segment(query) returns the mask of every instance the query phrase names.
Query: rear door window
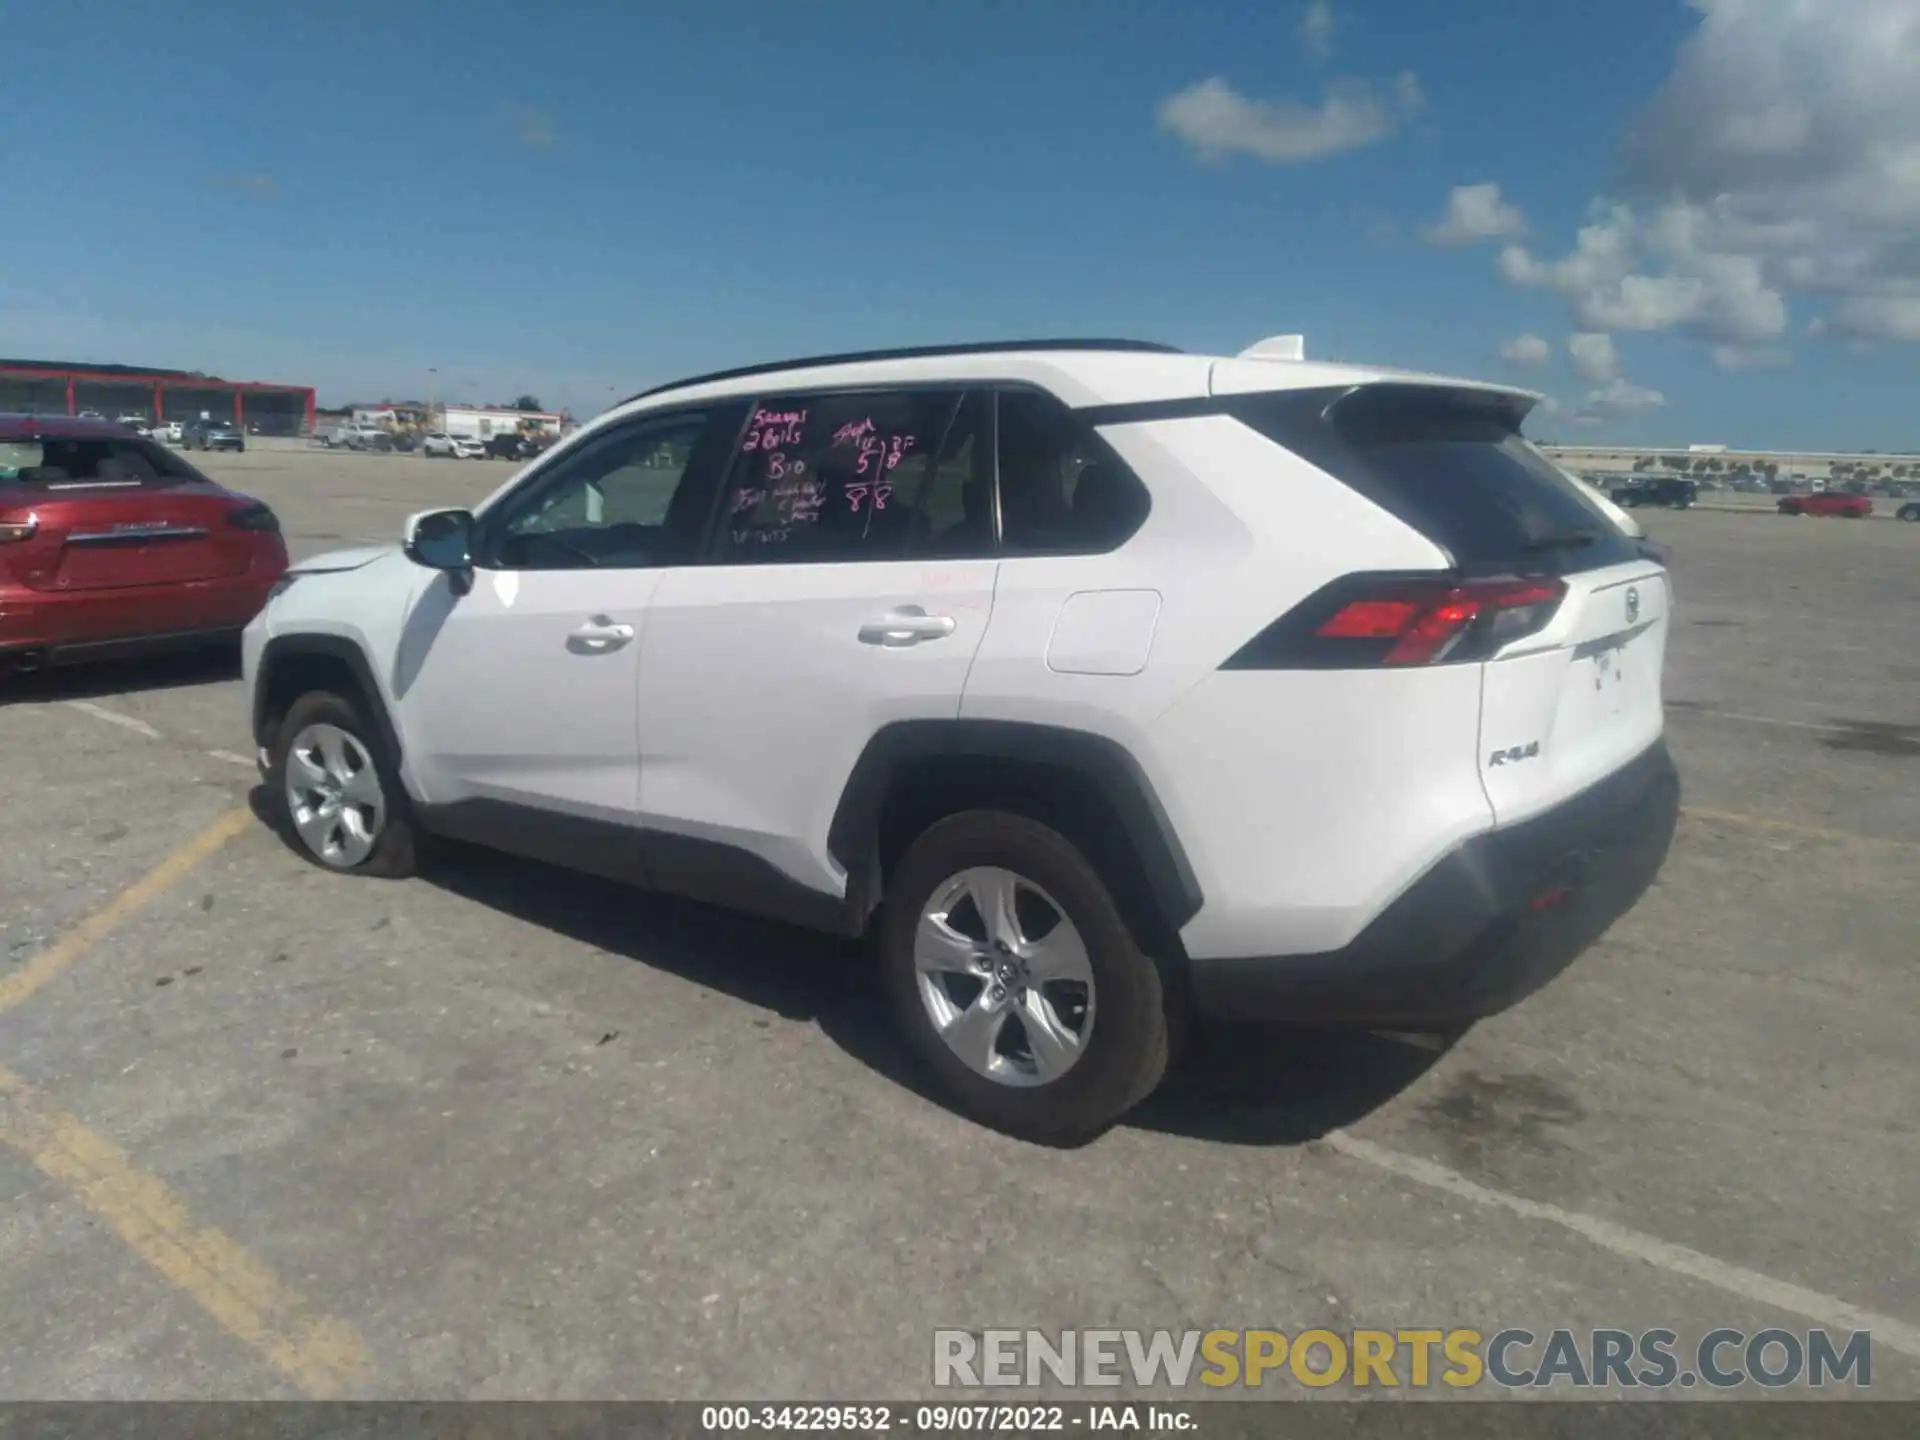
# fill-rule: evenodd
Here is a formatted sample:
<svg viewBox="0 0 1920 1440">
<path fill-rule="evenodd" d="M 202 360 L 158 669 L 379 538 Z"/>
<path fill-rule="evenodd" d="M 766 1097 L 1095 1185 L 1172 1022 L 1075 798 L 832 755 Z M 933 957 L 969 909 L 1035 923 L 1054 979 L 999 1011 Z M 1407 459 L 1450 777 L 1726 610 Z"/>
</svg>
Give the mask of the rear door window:
<svg viewBox="0 0 1920 1440">
<path fill-rule="evenodd" d="M 930 554 L 921 544 L 927 523 L 950 524 L 961 497 L 946 503 L 948 488 L 958 488 L 964 480 L 945 443 L 963 397 L 955 390 L 892 390 L 767 397 L 756 402 L 730 468 L 714 543 L 716 560 L 731 564 L 827 563 L 902 559 L 910 550 Z M 920 509 L 938 493 L 943 498 L 939 515 L 923 517 Z"/>
<path fill-rule="evenodd" d="M 1570 573 L 1639 559 L 1638 546 L 1563 472 L 1518 433 L 1519 414 L 1508 397 L 1421 386 L 1380 385 L 1333 398 L 1320 391 L 1249 396 L 1230 407 L 1237 418 L 1352 486 L 1444 547 L 1465 570 Z"/>
</svg>

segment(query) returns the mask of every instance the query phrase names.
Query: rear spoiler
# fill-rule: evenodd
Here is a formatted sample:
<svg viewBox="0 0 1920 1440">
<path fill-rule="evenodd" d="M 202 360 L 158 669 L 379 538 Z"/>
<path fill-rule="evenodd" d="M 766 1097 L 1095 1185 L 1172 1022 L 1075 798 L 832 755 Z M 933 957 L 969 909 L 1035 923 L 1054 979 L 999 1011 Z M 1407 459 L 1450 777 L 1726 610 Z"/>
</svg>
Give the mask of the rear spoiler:
<svg viewBox="0 0 1920 1440">
<path fill-rule="evenodd" d="M 1442 383 L 1415 383 L 1393 380 L 1350 386 L 1332 398 L 1322 412 L 1324 418 L 1343 427 L 1390 421 L 1399 427 L 1425 423 L 1441 427 L 1467 422 L 1498 425 L 1517 432 L 1543 397 L 1532 392 L 1500 388 Z"/>
</svg>

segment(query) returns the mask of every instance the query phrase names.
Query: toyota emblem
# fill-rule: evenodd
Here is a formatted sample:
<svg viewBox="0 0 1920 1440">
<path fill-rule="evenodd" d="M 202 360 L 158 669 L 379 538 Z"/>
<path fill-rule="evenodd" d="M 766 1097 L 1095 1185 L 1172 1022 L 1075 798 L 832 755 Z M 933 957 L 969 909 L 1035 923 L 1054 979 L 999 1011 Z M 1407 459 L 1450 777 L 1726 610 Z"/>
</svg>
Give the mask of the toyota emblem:
<svg viewBox="0 0 1920 1440">
<path fill-rule="evenodd" d="M 1629 586 L 1625 593 L 1625 608 L 1626 618 L 1629 623 L 1637 622 L 1640 610 L 1640 595 L 1636 586 Z"/>
</svg>

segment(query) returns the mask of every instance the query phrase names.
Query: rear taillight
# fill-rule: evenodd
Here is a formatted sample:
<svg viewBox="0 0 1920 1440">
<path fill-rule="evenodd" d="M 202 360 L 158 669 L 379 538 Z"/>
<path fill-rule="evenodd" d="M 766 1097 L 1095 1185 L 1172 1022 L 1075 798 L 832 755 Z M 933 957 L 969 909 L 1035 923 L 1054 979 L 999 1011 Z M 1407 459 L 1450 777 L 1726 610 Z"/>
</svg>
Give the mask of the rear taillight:
<svg viewBox="0 0 1920 1440">
<path fill-rule="evenodd" d="M 24 520 L 0 521 L 0 544 L 29 541 L 37 533 L 38 527 L 37 516 L 30 515 Z"/>
<path fill-rule="evenodd" d="M 278 519 L 274 512 L 264 504 L 255 503 L 238 507 L 229 512 L 228 519 L 230 524 L 239 529 L 260 532 L 277 532 L 281 529 Z"/>
<path fill-rule="evenodd" d="M 1549 578 L 1463 579 L 1455 576 L 1349 576 L 1322 589 L 1243 647 L 1225 664 L 1227 669 L 1349 669 L 1417 666 L 1482 660 L 1503 646 L 1545 628 L 1567 594 L 1565 582 Z"/>
</svg>

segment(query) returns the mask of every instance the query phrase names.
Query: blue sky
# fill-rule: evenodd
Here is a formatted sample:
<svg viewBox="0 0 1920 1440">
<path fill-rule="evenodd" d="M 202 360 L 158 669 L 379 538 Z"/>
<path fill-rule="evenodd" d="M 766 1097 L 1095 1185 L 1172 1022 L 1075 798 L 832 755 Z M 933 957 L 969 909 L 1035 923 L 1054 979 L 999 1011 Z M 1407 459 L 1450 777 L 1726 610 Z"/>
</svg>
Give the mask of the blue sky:
<svg viewBox="0 0 1920 1440">
<path fill-rule="evenodd" d="M 0 353 L 162 365 L 319 385 L 322 403 L 424 391 L 495 401 L 525 390 L 583 412 L 675 374 L 793 354 L 1012 335 L 1129 335 L 1230 352 L 1270 333 L 1304 331 L 1312 354 L 1520 380 L 1555 397 L 1532 431 L 1547 438 L 1920 449 L 1913 399 L 1920 366 L 1920 126 L 1874 109 L 1920 74 L 1920 3 L 1910 0 L 1548 0 L 1519 12 L 1494 0 L 1316 0 L 1316 4 L 1041 0 L 507 6 L 479 0 L 285 7 L 206 0 L 170 15 L 143 4 L 1 2 L 9 56 L 6 103 L 12 218 L 0 256 Z"/>
</svg>

